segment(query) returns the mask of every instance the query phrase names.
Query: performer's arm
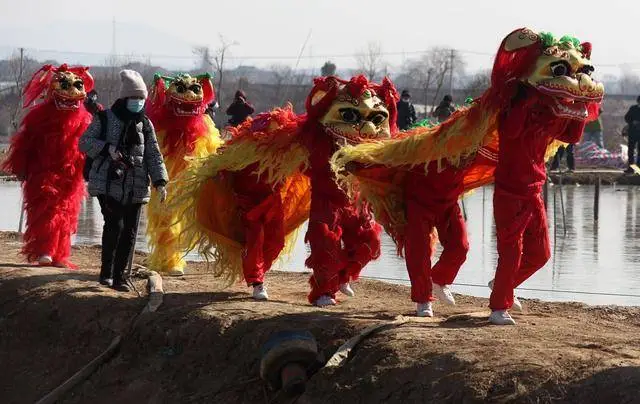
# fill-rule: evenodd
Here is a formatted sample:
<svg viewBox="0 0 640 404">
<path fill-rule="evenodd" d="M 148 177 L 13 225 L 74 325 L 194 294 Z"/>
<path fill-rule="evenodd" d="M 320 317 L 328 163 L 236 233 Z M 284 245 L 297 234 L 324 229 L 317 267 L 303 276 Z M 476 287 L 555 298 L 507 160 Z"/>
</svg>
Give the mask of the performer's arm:
<svg viewBox="0 0 640 404">
<path fill-rule="evenodd" d="M 571 121 L 567 126 L 565 132 L 555 137 L 558 140 L 567 143 L 578 143 L 582 136 L 586 122 L 582 121 Z"/>
<path fill-rule="evenodd" d="M 155 187 L 163 186 L 167 184 L 169 180 L 168 175 L 153 126 L 150 120 L 147 119 L 148 128 L 145 136 L 144 159 L 147 165 L 152 182 Z"/>
<path fill-rule="evenodd" d="M 102 131 L 100 118 L 95 114 L 93 118 L 92 122 L 80 138 L 78 146 L 80 151 L 85 154 L 90 158 L 94 159 L 101 155 L 108 155 L 108 148 L 109 144 L 104 140 L 100 140 L 101 129 Z"/>
</svg>

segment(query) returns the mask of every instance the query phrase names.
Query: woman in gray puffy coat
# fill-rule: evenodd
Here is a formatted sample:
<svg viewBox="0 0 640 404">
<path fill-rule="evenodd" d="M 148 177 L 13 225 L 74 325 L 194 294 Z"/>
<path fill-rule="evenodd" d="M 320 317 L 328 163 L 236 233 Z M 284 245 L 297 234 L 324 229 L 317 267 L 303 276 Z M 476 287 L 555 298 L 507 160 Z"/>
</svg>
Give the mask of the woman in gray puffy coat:
<svg viewBox="0 0 640 404">
<path fill-rule="evenodd" d="M 133 250 L 141 206 L 150 200 L 150 184 L 155 187 L 162 201 L 167 197 L 165 187 L 168 181 L 168 174 L 157 141 L 153 125 L 144 113 L 144 104 L 148 94 L 144 81 L 139 73 L 131 70 L 120 71 L 121 85 L 120 97 L 111 108 L 95 116 L 92 123 L 80 139 L 79 148 L 92 161 L 88 177 L 88 187 L 90 195 L 98 198 L 104 219 L 100 283 L 121 291 L 130 291 L 124 279 L 123 274 Z"/>
</svg>

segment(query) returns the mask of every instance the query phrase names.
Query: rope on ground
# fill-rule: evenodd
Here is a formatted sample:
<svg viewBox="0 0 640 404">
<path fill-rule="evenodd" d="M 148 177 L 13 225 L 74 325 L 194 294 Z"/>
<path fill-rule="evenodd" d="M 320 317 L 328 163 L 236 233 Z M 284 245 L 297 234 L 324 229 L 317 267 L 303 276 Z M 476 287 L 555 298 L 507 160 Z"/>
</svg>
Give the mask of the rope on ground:
<svg viewBox="0 0 640 404">
<path fill-rule="evenodd" d="M 598 292 L 580 291 L 568 290 L 554 289 L 528 288 L 519 287 L 517 290 L 525 291 L 544 292 L 557 293 L 574 294 L 591 295 L 604 296 L 621 297 L 640 298 L 640 295 L 634 294 L 629 294 L 606 292 Z M 388 277 L 364 276 L 359 277 L 365 279 L 408 283 L 411 282 L 407 279 Z M 454 283 L 451 285 L 458 286 L 488 288 L 489 285 L 463 283 Z"/>
<path fill-rule="evenodd" d="M 39 400 L 36 404 L 52 404 L 61 399 L 64 395 L 82 382 L 89 378 L 100 366 L 104 364 L 112 358 L 119 348 L 125 336 L 131 333 L 136 327 L 143 314 L 155 312 L 162 303 L 163 295 L 162 279 L 158 273 L 154 271 L 148 271 L 138 275 L 148 278 L 149 297 L 148 302 L 140 313 L 133 319 L 127 332 L 116 336 L 111 342 L 107 349 L 82 368 L 72 376 L 52 391 Z"/>
</svg>

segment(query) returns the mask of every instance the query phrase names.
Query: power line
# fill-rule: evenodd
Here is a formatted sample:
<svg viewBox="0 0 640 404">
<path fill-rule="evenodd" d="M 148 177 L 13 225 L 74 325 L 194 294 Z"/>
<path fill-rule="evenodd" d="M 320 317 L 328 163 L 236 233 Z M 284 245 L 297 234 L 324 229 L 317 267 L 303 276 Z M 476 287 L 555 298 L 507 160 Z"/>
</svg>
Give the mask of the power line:
<svg viewBox="0 0 640 404">
<path fill-rule="evenodd" d="M 520 288 L 519 286 L 518 290 L 527 291 L 542 292 L 559 293 L 570 294 L 591 295 L 604 296 L 621 297 L 640 298 L 640 295 L 603 292 L 576 291 L 555 289 L 525 288 Z M 405 283 L 410 282 L 408 279 L 385 277 L 365 276 L 361 276 L 361 278 L 366 279 L 401 282 Z M 453 283 L 454 286 L 477 287 L 486 289 L 489 286 L 479 284 L 457 283 Z"/>
</svg>

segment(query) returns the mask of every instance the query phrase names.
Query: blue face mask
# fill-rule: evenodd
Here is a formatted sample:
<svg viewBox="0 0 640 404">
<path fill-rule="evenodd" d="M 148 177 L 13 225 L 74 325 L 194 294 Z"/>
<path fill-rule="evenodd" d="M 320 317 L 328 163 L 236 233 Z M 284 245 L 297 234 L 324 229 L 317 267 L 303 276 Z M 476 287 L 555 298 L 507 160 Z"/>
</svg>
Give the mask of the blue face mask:
<svg viewBox="0 0 640 404">
<path fill-rule="evenodd" d="M 133 113 L 137 113 L 141 112 L 145 104 L 145 100 L 143 99 L 127 99 L 127 101 L 126 106 L 129 111 Z"/>
</svg>

